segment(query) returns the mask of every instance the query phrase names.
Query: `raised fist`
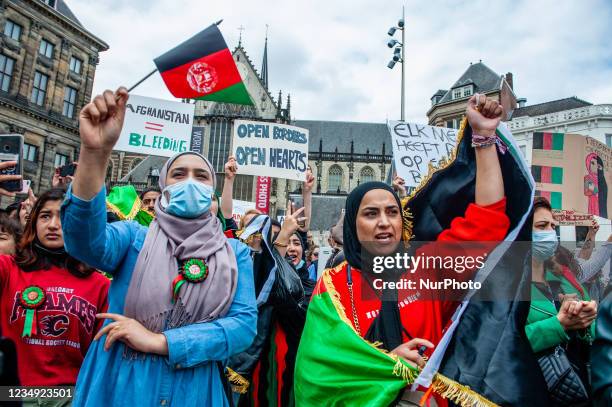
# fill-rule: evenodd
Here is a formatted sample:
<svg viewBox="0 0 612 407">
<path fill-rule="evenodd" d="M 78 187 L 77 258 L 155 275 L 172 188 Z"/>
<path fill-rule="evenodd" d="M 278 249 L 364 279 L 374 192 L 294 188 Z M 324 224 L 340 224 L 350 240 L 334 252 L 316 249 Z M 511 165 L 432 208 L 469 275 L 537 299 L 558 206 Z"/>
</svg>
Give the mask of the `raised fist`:
<svg viewBox="0 0 612 407">
<path fill-rule="evenodd" d="M 128 98 L 127 88 L 121 87 L 115 92 L 107 90 L 101 95 L 95 96 L 92 101 L 82 109 L 79 116 L 80 134 L 82 148 L 104 152 L 110 152 L 116 143 L 120 135 L 125 115 L 126 105 Z"/>
<path fill-rule="evenodd" d="M 469 99 L 466 112 L 470 126 L 475 134 L 488 137 L 493 136 L 498 125 L 502 118 L 504 113 L 503 108 L 498 102 L 481 94 L 475 94 Z"/>
</svg>

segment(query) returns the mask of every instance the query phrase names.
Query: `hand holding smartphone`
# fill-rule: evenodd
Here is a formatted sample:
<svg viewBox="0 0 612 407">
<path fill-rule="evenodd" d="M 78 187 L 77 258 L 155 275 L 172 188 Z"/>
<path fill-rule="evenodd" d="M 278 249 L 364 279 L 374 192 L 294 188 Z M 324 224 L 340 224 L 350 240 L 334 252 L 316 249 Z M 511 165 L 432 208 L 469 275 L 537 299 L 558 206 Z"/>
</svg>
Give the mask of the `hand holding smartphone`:
<svg viewBox="0 0 612 407">
<path fill-rule="evenodd" d="M 0 136 L 0 194 L 14 197 L 14 193 L 23 190 L 22 173 L 22 158 L 23 136 L 19 134 L 5 134 Z"/>
</svg>

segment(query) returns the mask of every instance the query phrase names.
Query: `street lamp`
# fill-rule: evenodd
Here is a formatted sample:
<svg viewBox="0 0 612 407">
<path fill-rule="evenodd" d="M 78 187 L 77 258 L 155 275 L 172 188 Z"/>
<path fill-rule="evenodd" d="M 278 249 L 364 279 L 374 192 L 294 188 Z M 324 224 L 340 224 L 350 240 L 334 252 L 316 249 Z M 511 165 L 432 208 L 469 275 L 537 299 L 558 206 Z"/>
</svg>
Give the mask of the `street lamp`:
<svg viewBox="0 0 612 407">
<path fill-rule="evenodd" d="M 405 63 L 404 65 L 405 57 L 405 51 L 404 47 L 405 41 L 405 28 L 404 30 L 405 22 L 405 11 L 403 6 L 402 11 L 402 18 L 397 22 L 397 27 L 393 26 L 388 31 L 388 35 L 393 37 L 398 29 L 401 31 L 401 42 L 393 38 L 387 42 L 387 46 L 390 48 L 394 48 L 392 60 L 386 66 L 392 70 L 397 62 L 401 63 L 402 67 L 401 74 L 401 120 L 405 121 Z"/>
</svg>

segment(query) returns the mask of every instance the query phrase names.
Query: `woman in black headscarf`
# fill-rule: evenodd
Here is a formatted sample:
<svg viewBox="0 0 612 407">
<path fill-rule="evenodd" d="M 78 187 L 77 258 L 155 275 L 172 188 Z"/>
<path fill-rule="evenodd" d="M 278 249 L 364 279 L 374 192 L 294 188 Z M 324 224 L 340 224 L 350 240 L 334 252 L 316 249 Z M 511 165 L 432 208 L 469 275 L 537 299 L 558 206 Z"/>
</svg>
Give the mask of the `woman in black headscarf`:
<svg viewBox="0 0 612 407">
<path fill-rule="evenodd" d="M 607 186 L 607 182 L 605 176 L 605 167 L 602 159 L 597 154 L 596 158 L 597 164 L 597 175 L 599 194 L 598 192 L 599 212 L 599 216 L 607 219 L 607 193 L 608 195 Z"/>
<path fill-rule="evenodd" d="M 426 274 L 441 279 L 441 270 L 426 270 L 421 267 L 415 270 L 398 267 L 386 268 L 382 273 L 374 267 L 374 257 L 395 256 L 411 238 L 411 218 L 403 209 L 399 198 L 389 185 L 379 182 L 370 182 L 359 185 L 347 197 L 343 230 L 343 245 L 346 262 L 325 271 L 313 294 L 311 308 L 323 292 L 327 292 L 332 299 L 341 320 L 348 324 L 367 343 L 395 358 L 400 358 L 409 365 L 423 367 L 426 360 L 442 337 L 443 331 L 457 307 L 457 302 L 440 299 L 437 294 L 418 289 L 399 290 L 387 283 L 416 276 L 416 281 Z M 502 174 L 497 152 L 495 131 L 502 115 L 502 108 L 494 101 L 474 96 L 468 103 L 467 116 L 473 130 L 472 143 L 476 154 L 475 195 L 474 202 L 468 205 L 463 217 L 455 217 L 448 228 L 441 231 L 434 240 L 438 242 L 459 242 L 463 241 L 494 242 L 504 240 L 510 223 L 505 211 L 506 204 Z M 311 367 L 324 362 L 321 357 L 299 347 L 296 375 L 296 400 L 306 405 L 320 402 L 332 394 L 336 404 L 351 405 L 351 400 L 333 391 L 334 385 L 329 363 L 320 370 L 327 370 L 327 380 L 320 380 Z M 317 331 L 319 314 L 308 315 L 304 335 L 317 332 L 307 339 L 318 343 L 314 346 L 304 346 L 304 349 L 320 349 L 322 353 L 342 347 L 342 343 L 334 343 L 334 336 Z M 347 391 L 365 380 L 370 381 L 376 373 L 364 367 L 364 371 L 357 369 L 351 373 L 355 378 L 355 382 L 341 384 Z M 408 390 L 385 398 L 387 404 L 396 404 L 401 397 L 403 402 L 418 402 L 422 395 Z M 390 384 L 396 369 L 380 382 L 381 389 Z M 467 270 L 462 275 L 452 274 L 454 278 L 470 279 L 474 270 Z M 371 394 L 375 406 L 383 399 L 379 395 Z M 446 401 L 436 397 L 437 405 L 446 405 Z M 299 368 L 302 363 L 311 369 Z"/>
</svg>

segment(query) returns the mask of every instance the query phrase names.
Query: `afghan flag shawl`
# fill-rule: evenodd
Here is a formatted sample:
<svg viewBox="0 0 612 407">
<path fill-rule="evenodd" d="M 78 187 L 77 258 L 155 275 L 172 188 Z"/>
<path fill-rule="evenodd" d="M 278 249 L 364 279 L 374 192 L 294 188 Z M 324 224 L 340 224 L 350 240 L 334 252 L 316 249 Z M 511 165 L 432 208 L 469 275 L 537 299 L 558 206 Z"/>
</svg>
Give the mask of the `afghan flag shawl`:
<svg viewBox="0 0 612 407">
<path fill-rule="evenodd" d="M 525 258 L 517 265 L 517 256 L 504 256 L 504 244 L 500 244 L 488 257 L 486 264 L 474 278 L 483 283 L 480 291 L 490 293 L 502 290 L 504 301 L 474 301 L 477 294 L 469 293 L 456 311 L 442 338 L 422 371 L 415 369 L 396 356 L 361 337 L 353 327 L 333 282 L 333 276 L 339 269 L 329 269 L 324 272 L 313 294 L 297 356 L 295 380 L 295 396 L 297 406 L 388 406 L 411 384 L 414 391 L 420 385 L 461 406 L 509 406 L 546 405 L 546 385 L 523 330 L 530 304 L 517 299 L 529 297 L 530 269 L 521 267 Z M 428 175 L 403 203 L 404 215 L 409 211 L 411 226 L 410 235 L 419 241 L 434 241 L 455 217 L 463 216 L 468 205 L 475 200 L 476 163 L 474 150 L 471 146 L 471 129 L 465 118 L 458 133 L 458 143 L 451 156 L 436 167 L 430 167 Z M 503 176 L 510 228 L 505 240 L 509 242 L 517 238 L 519 232 L 532 229 L 527 223 L 534 195 L 534 181 L 520 151 L 505 124 L 501 123 L 496 132 L 508 149 L 504 154 L 498 153 Z"/>
</svg>

